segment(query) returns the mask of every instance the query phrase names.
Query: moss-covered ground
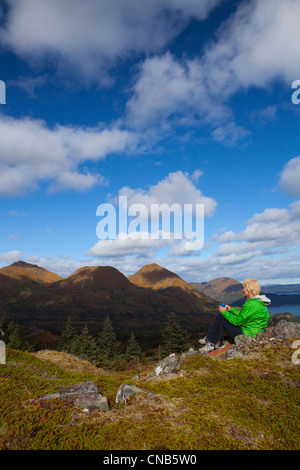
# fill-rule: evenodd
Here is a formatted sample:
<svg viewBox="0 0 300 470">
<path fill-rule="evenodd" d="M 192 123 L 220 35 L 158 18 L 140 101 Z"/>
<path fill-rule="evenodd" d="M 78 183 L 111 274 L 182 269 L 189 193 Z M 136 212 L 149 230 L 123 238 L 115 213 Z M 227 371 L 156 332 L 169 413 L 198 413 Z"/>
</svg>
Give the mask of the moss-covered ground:
<svg viewBox="0 0 300 470">
<path fill-rule="evenodd" d="M 97 373 L 71 372 L 26 352 L 7 350 L 6 365 L 0 365 L 0 448 L 14 450 L 149 450 L 159 449 L 180 450 L 248 450 L 298 450 L 300 446 L 299 425 L 300 419 L 299 406 L 300 366 L 291 361 L 293 351 L 289 342 L 261 349 L 258 355 L 228 360 L 216 359 L 199 355 L 186 359 L 178 373 L 163 377 L 144 379 L 154 368 L 155 364 L 149 364 L 139 380 L 132 379 L 136 371 L 106 371 Z M 101 394 L 107 397 L 110 410 L 87 412 L 69 403 L 56 399 L 48 401 L 38 400 L 45 394 L 53 393 L 66 387 L 87 380 L 93 380 Z M 126 405 L 117 405 L 115 401 L 118 388 L 123 383 L 132 383 L 157 395 L 153 398 L 145 394 L 133 395 Z"/>
</svg>

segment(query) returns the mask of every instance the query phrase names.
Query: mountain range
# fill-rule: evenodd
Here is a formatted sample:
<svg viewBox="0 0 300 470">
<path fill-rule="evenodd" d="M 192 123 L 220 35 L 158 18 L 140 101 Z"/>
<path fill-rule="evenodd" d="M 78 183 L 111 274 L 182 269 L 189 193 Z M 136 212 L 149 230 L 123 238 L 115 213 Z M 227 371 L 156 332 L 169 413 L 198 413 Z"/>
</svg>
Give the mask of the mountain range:
<svg viewBox="0 0 300 470">
<path fill-rule="evenodd" d="M 62 277 L 39 266 L 19 261 L 0 269 L 0 318 L 14 321 L 29 329 L 61 331 L 69 317 L 77 330 L 87 325 L 91 333 L 96 333 L 102 328 L 105 318 L 109 316 L 117 333 L 127 335 L 132 332 L 136 335 L 148 336 L 157 334 L 162 328 L 171 312 L 175 313 L 181 327 L 192 332 L 203 333 L 210 326 L 218 311 L 219 303 L 241 306 L 244 302 L 241 283 L 232 278 L 222 277 L 206 282 L 186 282 L 178 275 L 154 263 L 146 265 L 134 274 L 127 277 L 115 268 L 110 266 L 82 267 L 67 277 Z M 287 286 L 265 286 L 264 291 L 271 299 L 273 305 L 300 304 L 299 284 Z M 282 292 L 288 292 L 285 296 Z"/>
<path fill-rule="evenodd" d="M 82 267 L 67 277 L 63 278 L 38 266 L 20 261 L 0 269 L 0 318 L 12 319 L 25 327 L 56 330 L 63 328 L 69 317 L 74 327 L 81 328 L 86 325 L 93 334 L 102 328 L 105 318 L 109 316 L 117 333 L 144 335 L 157 334 L 167 320 L 170 313 L 175 312 L 179 325 L 191 331 L 201 331 L 206 329 L 212 322 L 218 310 L 218 302 L 195 289 L 176 274 L 155 264 L 146 265 L 135 274 L 128 278 L 112 266 Z"/>
</svg>

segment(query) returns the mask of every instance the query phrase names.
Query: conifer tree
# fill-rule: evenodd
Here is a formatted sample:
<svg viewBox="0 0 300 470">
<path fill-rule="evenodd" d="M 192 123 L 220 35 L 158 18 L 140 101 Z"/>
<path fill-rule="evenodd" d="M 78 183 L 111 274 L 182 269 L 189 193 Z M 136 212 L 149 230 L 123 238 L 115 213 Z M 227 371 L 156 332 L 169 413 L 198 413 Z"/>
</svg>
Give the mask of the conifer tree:
<svg viewBox="0 0 300 470">
<path fill-rule="evenodd" d="M 7 330 L 7 334 L 8 338 L 6 341 L 6 346 L 12 349 L 22 349 L 23 345 L 23 342 L 21 337 L 20 328 L 18 324 L 15 324 L 13 320 L 11 320 L 11 321 L 8 325 Z"/>
<path fill-rule="evenodd" d="M 137 358 L 141 359 L 142 355 L 142 351 L 138 342 L 133 333 L 134 332 L 132 332 L 129 339 L 125 354 L 125 358 L 128 362 Z"/>
<path fill-rule="evenodd" d="M 168 316 L 168 321 L 165 325 L 165 327 L 162 331 L 161 335 L 163 344 L 163 354 L 168 355 L 173 353 L 186 351 L 188 348 L 188 335 L 186 330 L 182 330 L 180 326 L 176 320 L 176 316 L 173 312 Z"/>
<path fill-rule="evenodd" d="M 93 363 L 97 362 L 98 351 L 98 347 L 96 339 L 90 334 L 86 325 L 85 325 L 82 331 L 79 335 L 75 335 L 72 340 L 70 349 L 70 353 L 83 359 L 85 359 Z"/>
<path fill-rule="evenodd" d="M 98 362 L 100 366 L 113 367 L 115 364 L 117 359 L 120 354 L 120 343 L 117 339 L 111 322 L 109 316 L 107 316 L 104 322 L 103 330 L 99 333 L 98 338 L 99 353 L 98 356 Z"/>
<path fill-rule="evenodd" d="M 72 342 L 76 334 L 75 330 L 72 325 L 70 316 L 68 318 L 65 329 L 62 332 L 60 342 L 60 347 L 62 351 L 66 352 L 70 352 Z"/>
</svg>

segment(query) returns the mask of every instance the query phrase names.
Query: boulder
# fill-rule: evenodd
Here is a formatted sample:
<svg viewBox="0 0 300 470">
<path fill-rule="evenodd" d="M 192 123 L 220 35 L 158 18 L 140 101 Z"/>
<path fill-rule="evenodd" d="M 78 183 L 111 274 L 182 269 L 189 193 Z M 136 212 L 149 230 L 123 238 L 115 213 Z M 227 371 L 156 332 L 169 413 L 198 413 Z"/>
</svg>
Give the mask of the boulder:
<svg viewBox="0 0 300 470">
<path fill-rule="evenodd" d="M 234 338 L 234 342 L 238 349 L 241 347 L 248 345 L 253 341 L 254 341 L 254 338 L 246 334 L 242 334 L 240 335 L 239 335 Z"/>
<path fill-rule="evenodd" d="M 93 381 L 87 381 L 80 384 L 73 385 L 55 393 L 46 395 L 42 397 L 42 400 L 49 400 L 57 398 L 63 400 L 72 401 L 74 405 L 85 409 L 86 410 L 109 410 L 107 399 L 99 393 L 97 388 Z"/>
<path fill-rule="evenodd" d="M 192 346 L 186 353 L 182 353 L 181 356 L 180 361 L 182 361 L 185 357 L 189 357 L 193 356 L 198 355 L 200 354 L 199 350 L 195 350 Z"/>
<path fill-rule="evenodd" d="M 240 351 L 239 351 L 238 347 L 234 345 L 229 349 L 228 350 L 225 354 L 225 359 L 231 359 L 237 357 L 242 357 L 243 355 L 244 354 Z"/>
<path fill-rule="evenodd" d="M 300 324 L 298 323 L 293 322 L 289 322 L 285 320 L 280 320 L 274 328 L 273 333 L 273 338 L 276 340 L 297 339 L 296 338 L 300 337 Z"/>
<path fill-rule="evenodd" d="M 126 384 L 122 384 L 119 388 L 116 397 L 116 403 L 120 405 L 120 404 L 125 403 L 125 405 L 127 401 L 130 396 L 139 393 L 145 393 L 151 396 L 152 397 L 157 396 L 153 393 L 133 385 Z"/>
<path fill-rule="evenodd" d="M 280 320 L 276 325 L 266 328 L 265 331 L 258 333 L 255 338 L 251 338 L 250 336 L 246 335 L 242 335 L 236 336 L 234 340 L 234 345 L 227 352 L 225 358 L 230 359 L 234 357 L 240 357 L 252 352 L 255 348 L 254 347 L 255 344 L 272 344 L 269 342 L 275 341 L 279 341 L 290 340 L 300 338 L 300 324 L 295 322 L 290 322 L 286 320 Z"/>
<path fill-rule="evenodd" d="M 176 354 L 173 353 L 168 356 L 160 361 L 156 366 L 155 368 L 154 375 L 160 375 L 174 373 L 178 371 L 179 367 L 180 359 Z"/>
</svg>

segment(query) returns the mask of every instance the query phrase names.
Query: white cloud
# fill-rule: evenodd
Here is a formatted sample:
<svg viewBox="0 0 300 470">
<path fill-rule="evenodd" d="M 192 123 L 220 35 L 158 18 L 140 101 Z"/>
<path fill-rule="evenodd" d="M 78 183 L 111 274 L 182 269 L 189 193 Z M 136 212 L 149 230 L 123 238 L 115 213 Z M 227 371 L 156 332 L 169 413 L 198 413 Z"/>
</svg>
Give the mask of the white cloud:
<svg viewBox="0 0 300 470">
<path fill-rule="evenodd" d="M 71 66 L 74 73 L 88 79 L 98 82 L 110 82 L 110 78 L 107 73 L 110 67 L 118 60 L 130 57 L 134 55 L 158 51 L 179 34 L 193 18 L 199 20 L 205 19 L 209 12 L 224 0 L 157 0 L 148 1 L 144 0 L 88 0 L 84 2 L 80 0 L 37 0 L 7 0 L 10 8 L 6 21 L 0 30 L 0 38 L 3 45 L 10 48 L 22 57 L 32 61 L 45 58 L 53 59 L 53 63 L 59 66 L 61 71 L 66 70 Z"/>
<path fill-rule="evenodd" d="M 216 243 L 216 251 L 206 256 L 202 252 L 200 257 L 187 259 L 181 264 L 186 276 L 189 280 L 202 281 L 224 276 L 232 277 L 240 281 L 248 277 L 256 277 L 265 283 L 270 282 L 300 282 L 300 256 L 299 252 L 300 240 L 300 200 L 291 203 L 287 208 L 270 208 L 255 214 L 247 221 L 245 229 L 235 233 L 231 230 L 225 231 L 219 229 L 211 239 Z"/>
<path fill-rule="evenodd" d="M 263 283 L 279 282 L 284 283 L 292 283 L 299 282 L 300 278 L 299 274 L 300 270 L 300 258 L 299 253 L 293 252 L 282 257 L 272 256 L 267 257 L 263 255 L 253 253 L 253 256 L 242 256 L 234 260 L 234 256 L 227 264 L 224 259 L 212 254 L 206 257 L 191 257 L 183 260 L 169 259 L 165 261 L 167 270 L 173 265 L 173 270 L 183 278 L 189 282 L 200 282 L 207 281 L 224 276 L 233 278 L 239 281 L 252 277 L 259 279 Z"/>
<path fill-rule="evenodd" d="M 96 266 L 99 264 L 97 261 L 84 259 L 72 260 L 74 259 L 67 259 L 67 257 L 63 257 L 54 258 L 50 256 L 41 257 L 33 254 L 22 257 L 22 260 L 28 263 L 35 264 L 59 275 L 59 276 L 66 277 L 70 275 L 78 269 L 85 266 Z"/>
<path fill-rule="evenodd" d="M 265 264 L 263 268 L 265 274 L 271 260 L 274 265 L 274 260 L 277 260 L 278 266 L 276 270 L 276 276 L 271 271 L 268 276 L 270 279 L 276 278 L 279 272 L 279 266 L 283 268 L 281 277 L 285 277 L 284 272 L 288 272 L 286 264 L 289 263 L 299 265 L 298 255 L 293 259 L 295 250 L 299 250 L 300 242 L 300 201 L 293 203 L 286 209 L 271 208 L 256 214 L 248 221 L 245 229 L 235 234 L 231 230 L 216 238 L 220 244 L 214 256 L 214 263 L 229 267 L 231 266 L 237 266 L 242 263 L 246 263 L 247 267 L 253 271 L 254 266 Z M 259 271 L 255 277 L 262 274 Z"/>
<path fill-rule="evenodd" d="M 238 234 L 239 239 L 252 243 L 263 242 L 266 250 L 269 247 L 281 247 L 283 246 L 292 247 L 296 245 L 300 246 L 300 220 L 299 201 L 290 205 L 290 209 L 279 209 L 275 208 L 266 210 L 259 214 L 255 214 L 249 221 L 246 229 Z"/>
<path fill-rule="evenodd" d="M 300 155 L 298 157 L 291 159 L 285 166 L 281 173 L 279 184 L 280 188 L 288 193 L 293 196 L 300 197 Z"/>
<path fill-rule="evenodd" d="M 144 256 L 157 256 L 157 250 L 169 247 L 169 255 L 181 256 L 199 252 L 203 246 L 202 230 L 204 226 L 202 215 L 197 209 L 197 204 L 204 205 L 204 215 L 208 217 L 212 216 L 217 204 L 214 199 L 204 196 L 201 191 L 195 185 L 201 174 L 201 170 L 197 170 L 191 175 L 178 171 L 170 174 L 147 190 L 124 187 L 120 189 L 118 197 L 112 198 L 110 203 L 115 207 L 119 205 L 121 197 L 126 197 L 127 205 L 122 209 L 126 212 L 127 221 L 126 234 L 118 234 L 115 239 L 100 240 L 86 253 L 91 256 L 102 257 L 143 255 Z M 191 233 L 184 232 L 190 224 L 184 225 L 184 218 L 189 216 L 183 204 L 192 204 L 193 222 Z M 162 227 L 156 227 L 154 219 L 160 211 L 162 215 Z M 175 211 L 178 223 L 177 230 L 172 225 L 172 210 Z M 117 222 L 104 218 L 105 223 L 116 223 L 117 228 Z M 138 231 L 134 224 L 136 219 L 136 225 L 141 224 Z M 115 216 L 119 216 L 116 209 Z"/>
<path fill-rule="evenodd" d="M 0 253 L 0 262 L 6 265 L 7 264 L 11 264 L 22 259 L 23 257 L 23 256 L 20 251 L 16 250 L 13 250 L 13 251 L 2 253 Z"/>
<path fill-rule="evenodd" d="M 233 241 L 235 237 L 235 235 L 233 231 L 226 231 L 225 233 L 221 234 L 221 236 L 219 238 L 219 242 L 224 243 Z M 214 237 L 213 238 L 214 240 Z"/>
<path fill-rule="evenodd" d="M 298 32 L 298 18 L 300 14 L 300 4 L 298 0 L 251 0 L 253 1 L 240 3 L 235 14 L 221 27 L 217 41 L 209 46 L 206 51 L 206 60 L 215 74 L 216 84 L 222 76 L 223 91 L 227 93 L 227 85 L 231 82 L 230 92 L 234 86 L 250 87 L 248 86 L 268 87 L 274 79 L 284 80 L 288 85 L 298 76 L 299 66 L 296 59 L 300 45 L 300 40 Z"/>
<path fill-rule="evenodd" d="M 229 122 L 226 126 L 222 126 L 217 128 L 212 132 L 212 136 L 213 136 L 215 140 L 229 147 L 237 145 L 238 143 L 251 135 L 250 131 L 240 126 L 238 126 L 233 122 Z"/>
<path fill-rule="evenodd" d="M 117 236 L 116 240 L 100 240 L 92 247 L 88 250 L 87 255 L 94 257 L 107 258 L 142 255 L 145 257 L 156 257 L 156 250 L 169 245 L 172 244 L 172 239 L 163 239 L 160 235 L 160 238 L 156 239 L 151 238 L 151 234 L 147 232 L 143 233 L 139 232 L 132 233 L 129 236 L 123 237 Z"/>
<path fill-rule="evenodd" d="M 276 105 L 271 105 L 261 109 L 257 110 L 252 113 L 250 117 L 253 122 L 257 121 L 262 124 L 264 124 L 270 120 L 275 120 L 278 109 Z"/>
<path fill-rule="evenodd" d="M 192 204 L 194 210 L 197 204 L 204 204 L 205 217 L 213 216 L 217 203 L 214 199 L 203 195 L 201 190 L 196 187 L 194 183 L 196 176 L 197 180 L 202 172 L 198 171 L 194 172 L 191 176 L 186 172 L 178 171 L 176 172 L 170 173 L 163 179 L 154 185 L 150 186 L 148 190 L 140 189 L 134 189 L 127 187 L 120 188 L 119 196 L 127 196 L 128 200 L 128 206 L 135 204 L 144 204 L 149 210 L 152 203 L 153 204 L 168 204 L 170 207 L 174 204 L 179 204 L 183 207 L 184 204 Z"/>
<path fill-rule="evenodd" d="M 141 65 L 133 89 L 133 94 L 127 105 L 128 121 L 132 126 L 167 125 L 175 124 L 181 125 L 188 120 L 189 125 L 198 125 L 203 122 L 213 125 L 216 129 L 212 136 L 226 145 L 234 145 L 247 136 L 249 131 L 234 123 L 233 111 L 229 108 L 229 100 L 235 93 L 244 91 L 252 87 L 267 89 L 276 81 L 283 81 L 290 87 L 292 81 L 299 76 L 299 62 L 297 58 L 300 47 L 300 37 L 298 33 L 298 19 L 300 15 L 300 2 L 296 0 L 252 0 L 237 3 L 237 9 L 228 20 L 224 22 L 216 35 L 216 39 L 211 41 L 204 46 L 203 54 L 195 59 L 177 59 L 168 52 L 161 56 L 148 57 Z M 275 117 L 277 107 L 271 106 L 260 112 L 259 118 L 264 121 Z"/>
<path fill-rule="evenodd" d="M 104 184 L 106 179 L 101 175 L 79 170 L 79 166 L 86 162 L 104 159 L 110 153 L 126 151 L 135 147 L 136 143 L 136 137 L 128 132 L 115 128 L 108 129 L 98 128 L 80 128 L 60 126 L 50 129 L 43 121 L 31 119 L 17 119 L 0 117 L 0 194 L 11 196 L 21 194 L 29 190 L 35 190 L 39 188 L 39 182 L 45 182 L 50 183 L 49 190 L 54 191 L 65 189 L 71 189 L 82 191 L 89 189 L 98 184 Z"/>
<path fill-rule="evenodd" d="M 220 99 L 216 94 L 217 88 L 211 94 L 207 83 L 209 76 L 205 67 L 199 60 L 179 61 L 168 52 L 160 57 L 152 57 L 145 60 L 140 69 L 133 91 L 133 95 L 127 104 L 127 122 L 134 127 L 146 127 L 150 124 L 160 125 L 171 119 L 181 126 L 186 121 L 181 119 L 188 117 L 188 125 L 194 124 L 201 120 L 212 122 L 220 122 L 231 115 L 230 111 L 223 105 Z"/>
<path fill-rule="evenodd" d="M 174 244 L 173 245 L 168 252 L 168 256 L 173 257 L 171 256 L 176 257 L 191 256 L 196 255 L 200 256 L 201 252 L 200 250 L 203 248 L 204 244 L 204 240 L 196 240 L 198 239 L 190 240 L 184 239 Z"/>
</svg>

